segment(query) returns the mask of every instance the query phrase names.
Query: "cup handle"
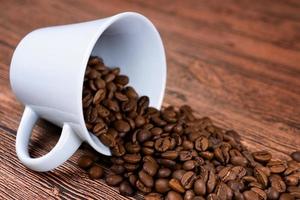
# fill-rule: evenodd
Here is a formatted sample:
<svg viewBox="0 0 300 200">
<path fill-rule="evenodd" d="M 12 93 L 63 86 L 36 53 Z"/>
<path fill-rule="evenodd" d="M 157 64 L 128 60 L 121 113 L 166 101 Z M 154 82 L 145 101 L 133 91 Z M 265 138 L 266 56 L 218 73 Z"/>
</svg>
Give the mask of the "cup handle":
<svg viewBox="0 0 300 200">
<path fill-rule="evenodd" d="M 57 144 L 53 147 L 51 151 L 41 157 L 35 158 L 30 157 L 28 150 L 28 145 L 31 136 L 32 130 L 38 119 L 38 115 L 28 106 L 26 106 L 18 129 L 16 137 L 16 152 L 18 157 L 24 165 L 33 170 L 42 172 L 51 170 L 57 167 L 63 163 L 72 156 L 79 147 L 81 145 L 82 141 L 74 131 L 73 131 L 68 123 L 64 123 L 62 130 L 61 135 Z"/>
</svg>

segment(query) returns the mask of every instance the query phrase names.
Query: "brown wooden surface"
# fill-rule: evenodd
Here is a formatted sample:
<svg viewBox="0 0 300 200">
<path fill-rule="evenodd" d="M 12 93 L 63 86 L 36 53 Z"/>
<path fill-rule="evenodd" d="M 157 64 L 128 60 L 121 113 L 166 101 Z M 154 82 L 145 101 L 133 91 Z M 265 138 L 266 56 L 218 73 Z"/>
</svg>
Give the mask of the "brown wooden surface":
<svg viewBox="0 0 300 200">
<path fill-rule="evenodd" d="M 190 104 L 203 116 L 210 116 L 219 125 L 236 130 L 242 135 L 243 143 L 251 149 L 268 149 L 277 157 L 286 158 L 290 151 L 300 149 L 300 2 L 296 0 L 271 0 L 259 1 L 245 0 L 237 1 L 233 0 L 141 1 L 106 0 L 102 1 L 91 0 L 79 1 L 65 0 L 37 1 L 22 0 L 18 1 L 0 0 L 0 199 L 67 199 L 71 198 L 106 199 L 126 199 L 118 194 L 116 190 L 99 181 L 91 181 L 83 171 L 76 166 L 76 160 L 83 150 L 80 150 L 62 166 L 52 172 L 38 173 L 26 169 L 18 160 L 15 153 L 15 134 L 24 108 L 15 98 L 10 89 L 9 82 L 9 66 L 13 51 L 20 40 L 27 33 L 39 27 L 77 22 L 105 17 L 124 11 L 137 11 L 149 17 L 157 27 L 164 41 L 168 64 L 168 78 L 164 104 L 180 105 L 184 103 Z M 34 156 L 43 154 L 51 149 L 59 137 L 60 129 L 46 122 L 42 122 L 35 128 L 32 140 L 31 151 Z"/>
</svg>

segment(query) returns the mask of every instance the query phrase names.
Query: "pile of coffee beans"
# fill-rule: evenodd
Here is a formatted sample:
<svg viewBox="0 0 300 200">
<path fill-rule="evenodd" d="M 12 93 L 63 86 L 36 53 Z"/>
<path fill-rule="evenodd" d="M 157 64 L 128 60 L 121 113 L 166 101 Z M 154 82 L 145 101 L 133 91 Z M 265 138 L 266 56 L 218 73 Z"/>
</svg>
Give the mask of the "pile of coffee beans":
<svg viewBox="0 0 300 200">
<path fill-rule="evenodd" d="M 87 130 L 98 136 L 102 143 L 110 147 L 113 156 L 105 159 L 101 159 L 101 162 L 108 162 L 110 171 L 104 175 L 103 169 L 96 162 L 101 155 L 94 156 L 84 155 L 79 159 L 78 165 L 88 171 L 89 176 L 93 179 L 104 178 L 107 184 L 119 188 L 120 194 L 127 196 L 133 196 L 136 192 L 143 193 L 146 200 L 158 200 L 162 199 L 171 200 L 228 200 L 232 199 L 243 200 L 257 200 L 276 199 L 285 200 L 300 199 L 300 152 L 295 152 L 291 154 L 292 159 L 287 161 L 274 159 L 270 153 L 266 151 L 249 152 L 241 143 L 239 134 L 232 130 L 225 130 L 213 124 L 208 117 L 199 118 L 195 116 L 191 107 L 185 105 L 178 108 L 171 106 L 158 110 L 149 106 L 149 98 L 145 96 L 139 96 L 133 88 L 127 85 L 129 81 L 128 77 L 120 74 L 120 68 L 108 68 L 99 57 L 91 57 L 88 63 L 84 82 L 83 97 L 83 107 Z"/>
</svg>

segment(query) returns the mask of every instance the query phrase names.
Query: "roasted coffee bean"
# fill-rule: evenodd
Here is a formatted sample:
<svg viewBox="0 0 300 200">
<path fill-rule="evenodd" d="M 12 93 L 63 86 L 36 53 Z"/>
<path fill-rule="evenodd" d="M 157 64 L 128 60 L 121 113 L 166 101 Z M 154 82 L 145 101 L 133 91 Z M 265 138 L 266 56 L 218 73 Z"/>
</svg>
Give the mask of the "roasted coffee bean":
<svg viewBox="0 0 300 200">
<path fill-rule="evenodd" d="M 244 195 L 245 200 L 260 200 L 258 194 L 251 190 L 248 190 L 243 192 L 243 197 Z"/>
<path fill-rule="evenodd" d="M 295 200 L 295 196 L 294 198 L 291 194 L 287 193 L 282 193 L 280 196 L 279 200 Z"/>
<path fill-rule="evenodd" d="M 181 179 L 180 178 L 182 186 L 186 189 L 191 189 L 193 185 L 195 180 L 196 180 L 196 176 L 194 172 L 193 171 L 189 171 L 184 174 L 183 175 Z"/>
<path fill-rule="evenodd" d="M 101 142 L 105 145 L 110 147 L 114 147 L 116 144 L 115 138 L 110 134 L 106 133 L 104 133 L 100 135 L 99 138 Z"/>
<path fill-rule="evenodd" d="M 294 186 L 298 185 L 299 179 L 299 177 L 292 174 L 290 175 L 285 177 L 285 183 L 290 186 Z"/>
<path fill-rule="evenodd" d="M 247 159 L 242 156 L 234 156 L 230 158 L 230 162 L 234 165 L 237 165 L 245 167 L 249 164 L 248 163 Z"/>
<path fill-rule="evenodd" d="M 206 184 L 203 179 L 199 178 L 201 179 L 197 179 L 194 184 L 194 191 L 196 195 L 199 195 L 204 196 L 206 193 Z"/>
<path fill-rule="evenodd" d="M 181 179 L 186 172 L 185 170 L 179 169 L 177 170 L 176 170 L 172 173 L 172 177 L 176 179 L 181 180 Z"/>
<path fill-rule="evenodd" d="M 79 158 L 77 163 L 79 167 L 83 168 L 84 169 L 91 167 L 93 163 L 93 159 L 92 157 L 87 155 L 84 155 Z"/>
<path fill-rule="evenodd" d="M 133 164 L 138 163 L 141 159 L 141 155 L 139 154 L 125 154 L 123 157 L 124 161 L 128 162 L 126 163 L 131 163 Z"/>
<path fill-rule="evenodd" d="M 135 126 L 139 128 L 139 127 L 143 126 L 146 122 L 146 120 L 143 116 L 139 115 L 137 115 L 134 122 L 135 122 Z"/>
<path fill-rule="evenodd" d="M 100 135 L 106 133 L 108 129 L 106 124 L 102 121 L 98 123 L 93 127 L 93 133 L 97 136 L 99 137 Z"/>
<path fill-rule="evenodd" d="M 148 174 L 143 170 L 141 170 L 141 172 L 140 170 L 138 174 L 139 178 L 139 179 L 145 186 L 150 188 L 153 187 L 154 183 L 152 176 L 151 176 Z"/>
<path fill-rule="evenodd" d="M 187 160 L 189 161 L 185 161 L 182 166 L 183 169 L 189 171 L 189 170 L 193 170 L 197 165 L 195 160 Z"/>
<path fill-rule="evenodd" d="M 172 173 L 172 171 L 168 168 L 160 168 L 158 171 L 157 176 L 161 178 L 165 178 L 169 177 Z"/>
<path fill-rule="evenodd" d="M 155 150 L 159 152 L 163 152 L 167 151 L 170 147 L 171 145 L 171 141 L 169 137 L 163 137 L 165 138 L 160 138 L 155 141 Z"/>
<path fill-rule="evenodd" d="M 265 151 L 256 151 L 258 152 L 253 152 L 252 155 L 253 157 L 256 161 L 265 163 L 271 160 L 272 156 L 269 152 Z"/>
<path fill-rule="evenodd" d="M 123 165 L 117 164 L 115 164 L 111 166 L 110 169 L 112 171 L 116 174 L 123 174 L 125 171 L 125 169 Z"/>
<path fill-rule="evenodd" d="M 268 188 L 266 192 L 267 196 L 267 199 L 273 200 L 277 200 L 278 199 L 280 194 L 275 188 L 271 187 L 269 188 Z"/>
<path fill-rule="evenodd" d="M 195 149 L 201 152 L 206 151 L 207 147 L 208 149 L 209 143 L 209 142 L 207 138 L 203 136 L 199 136 L 201 137 L 197 137 L 199 138 L 195 140 Z"/>
<path fill-rule="evenodd" d="M 185 192 L 184 199 L 185 200 L 193 200 L 195 196 L 195 194 L 193 190 L 188 190 Z"/>
<path fill-rule="evenodd" d="M 267 194 L 261 189 L 256 187 L 252 187 L 251 190 L 255 192 L 258 196 L 260 200 L 266 200 L 267 198 Z"/>
<path fill-rule="evenodd" d="M 145 129 L 142 129 L 138 131 L 137 136 L 137 140 L 141 143 L 145 142 L 151 138 L 152 136 L 151 132 L 149 130 Z"/>
<path fill-rule="evenodd" d="M 119 144 L 117 144 L 111 148 L 111 151 L 113 155 L 118 157 L 123 156 L 126 152 L 125 147 L 121 144 L 117 143 Z"/>
<path fill-rule="evenodd" d="M 148 108 L 149 104 L 149 97 L 145 96 L 141 96 L 138 101 L 137 105 L 138 107 L 137 112 L 140 114 L 144 114 L 145 110 Z"/>
<path fill-rule="evenodd" d="M 127 171 L 130 172 L 134 171 L 139 168 L 139 165 L 137 164 L 125 163 L 124 166 Z"/>
<path fill-rule="evenodd" d="M 271 186 L 277 190 L 277 191 L 281 193 L 286 191 L 286 185 L 285 183 L 279 175 L 271 175 L 270 178 Z"/>
<path fill-rule="evenodd" d="M 173 169 L 175 168 L 176 164 L 176 162 L 172 160 L 166 159 L 157 159 L 158 164 L 160 164 L 162 166 L 167 167 Z"/>
<path fill-rule="evenodd" d="M 167 152 L 163 152 L 161 155 L 162 158 L 173 160 L 177 158 L 178 154 L 178 152 L 176 151 L 165 151 Z"/>
<path fill-rule="evenodd" d="M 130 126 L 126 121 L 122 120 L 116 120 L 114 123 L 114 127 L 117 131 L 122 132 L 128 132 L 130 130 Z"/>
<path fill-rule="evenodd" d="M 148 161 L 144 163 L 143 166 L 143 170 L 149 174 L 150 176 L 154 176 L 157 172 L 158 168 L 158 166 L 155 160 L 155 162 L 150 162 Z"/>
<path fill-rule="evenodd" d="M 108 174 L 105 180 L 107 184 L 107 185 L 112 186 L 117 186 L 121 183 L 123 179 L 122 176 L 113 174 L 109 174 L 109 176 Z"/>
<path fill-rule="evenodd" d="M 151 188 L 148 187 L 144 185 L 142 181 L 141 180 L 137 180 L 136 183 L 136 187 L 140 192 L 145 193 L 150 193 L 151 192 Z"/>
<path fill-rule="evenodd" d="M 259 183 L 261 183 L 264 188 L 267 187 L 268 183 L 268 179 L 267 175 L 259 168 L 257 166 L 254 170 L 254 175 Z"/>
<path fill-rule="evenodd" d="M 134 99 L 130 98 L 128 101 L 124 102 L 121 103 L 121 108 L 123 112 L 130 112 L 134 110 L 135 110 L 135 109 L 137 105 L 137 101 Z"/>
<path fill-rule="evenodd" d="M 275 160 L 271 161 L 267 163 L 267 168 L 268 166 L 271 172 L 272 173 L 276 173 L 276 174 L 284 172 L 287 168 L 287 166 L 286 162 L 279 160 Z"/>
<path fill-rule="evenodd" d="M 193 156 L 191 151 L 183 151 L 179 152 L 179 159 L 180 161 L 184 161 L 191 160 Z"/>
<path fill-rule="evenodd" d="M 207 180 L 208 178 L 206 185 L 207 183 L 206 187 L 207 185 L 207 192 L 209 193 L 213 192 L 213 191 L 215 188 L 217 184 L 217 177 L 215 173 L 211 170 L 210 169 L 208 177 Z M 203 180 L 205 180 L 204 177 Z"/>
<path fill-rule="evenodd" d="M 137 143 L 128 142 L 125 144 L 125 148 L 128 153 L 136 153 L 140 152 L 141 148 L 141 146 Z"/>
<path fill-rule="evenodd" d="M 121 102 L 125 102 L 128 101 L 128 97 L 124 94 L 123 94 L 120 92 L 115 92 L 114 95 L 115 98 Z"/>
<path fill-rule="evenodd" d="M 173 191 L 169 191 L 166 196 L 165 200 L 183 200 L 182 196 L 177 192 Z"/>
<path fill-rule="evenodd" d="M 155 183 L 155 190 L 160 193 L 165 193 L 169 191 L 170 189 L 169 184 L 169 180 L 167 179 L 160 178 L 156 180 Z"/>
<path fill-rule="evenodd" d="M 115 82 L 117 84 L 119 84 L 124 86 L 128 84 L 129 82 L 129 78 L 127 76 L 123 75 L 118 75 L 117 77 L 116 75 Z"/>
<path fill-rule="evenodd" d="M 232 191 L 225 183 L 221 182 L 216 186 L 216 187 L 215 191 L 218 198 L 221 199 L 232 199 L 233 195 Z"/>
<path fill-rule="evenodd" d="M 158 193 L 150 193 L 144 196 L 144 200 L 163 200 L 163 195 Z"/>
<path fill-rule="evenodd" d="M 138 176 L 134 174 L 130 174 L 132 175 L 129 175 L 128 179 L 131 185 L 134 186 L 136 185 L 136 181 L 138 180 Z"/>
<path fill-rule="evenodd" d="M 119 191 L 121 195 L 130 196 L 132 196 L 134 192 L 133 188 L 132 187 L 128 181 L 124 181 L 120 184 L 119 189 Z"/>
<path fill-rule="evenodd" d="M 171 181 L 170 179 L 168 184 L 171 189 L 175 191 L 180 193 L 184 193 L 185 191 L 184 187 L 183 186 L 179 180 L 174 178 L 171 179 Z"/>
<path fill-rule="evenodd" d="M 300 163 L 300 151 L 296 151 L 292 153 L 291 154 L 291 158 L 296 161 Z"/>
</svg>

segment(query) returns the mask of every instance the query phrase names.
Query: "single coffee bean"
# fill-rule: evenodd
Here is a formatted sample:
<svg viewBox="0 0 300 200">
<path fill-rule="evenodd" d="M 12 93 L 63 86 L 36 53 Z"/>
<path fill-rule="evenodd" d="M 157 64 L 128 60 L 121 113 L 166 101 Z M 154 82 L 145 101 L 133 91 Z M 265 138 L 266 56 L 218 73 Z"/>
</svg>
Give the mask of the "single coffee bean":
<svg viewBox="0 0 300 200">
<path fill-rule="evenodd" d="M 280 196 L 279 200 L 295 200 L 295 196 L 294 198 L 291 194 L 287 193 L 282 193 Z"/>
<path fill-rule="evenodd" d="M 251 190 L 248 190 L 243 192 L 243 197 L 244 195 L 245 200 L 260 200 L 258 194 Z"/>
<path fill-rule="evenodd" d="M 279 160 L 275 160 L 271 161 L 267 163 L 267 168 L 268 166 L 271 172 L 272 173 L 276 174 L 284 172 L 287 168 L 287 166 L 286 162 Z"/>
<path fill-rule="evenodd" d="M 115 91 L 114 96 L 117 100 L 121 102 L 125 102 L 128 101 L 128 97 L 124 94 L 123 94 L 120 92 L 116 92 Z"/>
<path fill-rule="evenodd" d="M 275 175 L 271 175 L 269 179 L 270 179 L 271 185 L 274 188 L 279 192 L 281 193 L 286 191 L 286 185 L 285 183 L 279 175 L 273 174 Z"/>
<path fill-rule="evenodd" d="M 162 158 L 170 159 L 171 160 L 175 160 L 177 158 L 178 154 L 178 152 L 176 151 L 165 151 L 167 152 L 163 152 L 161 155 Z"/>
<path fill-rule="evenodd" d="M 189 171 L 189 170 L 193 170 L 197 165 L 195 160 L 187 160 L 189 161 L 185 161 L 182 166 L 183 169 Z"/>
<path fill-rule="evenodd" d="M 165 137 L 163 138 L 159 138 L 159 139 L 155 141 L 155 150 L 159 152 L 164 152 L 168 150 L 171 144 L 171 141 L 169 137 Z"/>
<path fill-rule="evenodd" d="M 241 156 L 234 156 L 230 158 L 230 162 L 234 165 L 236 165 L 246 167 L 248 165 L 248 161 L 245 157 Z"/>
<path fill-rule="evenodd" d="M 270 161 L 272 157 L 272 156 L 269 152 L 265 151 L 256 151 L 258 152 L 253 152 L 252 155 L 253 157 L 256 161 L 265 163 Z"/>
<path fill-rule="evenodd" d="M 83 168 L 84 169 L 91 167 L 93 163 L 93 158 L 91 156 L 85 155 L 83 156 L 82 156 L 79 158 L 77 163 L 79 167 Z"/>
<path fill-rule="evenodd" d="M 137 115 L 135 119 L 135 124 L 137 128 L 138 126 L 138 128 L 142 126 L 146 123 L 146 119 L 142 116 L 141 115 Z"/>
<path fill-rule="evenodd" d="M 233 195 L 232 191 L 225 183 L 221 182 L 216 186 L 216 187 L 215 191 L 218 198 L 221 199 L 232 199 Z"/>
<path fill-rule="evenodd" d="M 130 196 L 132 196 L 134 192 L 133 188 L 132 187 L 128 181 L 124 181 L 120 184 L 119 189 L 119 191 L 121 195 Z"/>
<path fill-rule="evenodd" d="M 126 163 L 131 163 L 133 164 L 138 163 L 141 159 L 141 155 L 139 154 L 125 154 L 123 157 L 124 161 L 128 162 Z"/>
<path fill-rule="evenodd" d="M 123 165 L 117 164 L 115 164 L 111 166 L 110 169 L 112 171 L 116 174 L 123 174 L 125 171 L 125 169 Z"/>
<path fill-rule="evenodd" d="M 128 142 L 125 144 L 125 148 L 128 153 L 136 153 L 140 152 L 141 148 L 141 146 L 137 143 Z"/>
<path fill-rule="evenodd" d="M 166 196 L 165 200 L 183 200 L 182 196 L 177 192 L 173 191 L 169 191 L 167 195 Z"/>
<path fill-rule="evenodd" d="M 195 196 L 195 194 L 193 190 L 188 190 L 185 192 L 184 199 L 185 200 L 193 200 Z"/>
<path fill-rule="evenodd" d="M 199 195 L 204 196 L 206 193 L 206 185 L 203 179 L 199 178 L 201 179 L 197 179 L 194 184 L 194 191 L 196 195 Z"/>
<path fill-rule="evenodd" d="M 291 158 L 296 161 L 299 162 L 300 162 L 300 151 L 294 151 L 296 152 L 291 153 Z"/>
<path fill-rule="evenodd" d="M 169 182 L 168 184 L 171 189 L 175 191 L 180 193 L 184 193 L 185 191 L 185 190 L 181 184 L 181 182 L 177 179 L 172 178 Z"/>
<path fill-rule="evenodd" d="M 179 159 L 180 161 L 184 161 L 191 160 L 193 156 L 191 151 L 183 151 L 179 152 Z"/>
<path fill-rule="evenodd" d="M 172 173 L 172 171 L 168 168 L 160 168 L 158 171 L 157 176 L 160 178 L 165 178 L 169 177 Z"/>
<path fill-rule="evenodd" d="M 154 176 L 157 172 L 158 168 L 158 166 L 155 160 L 155 162 L 150 162 L 148 161 L 144 163 L 143 166 L 143 170 L 149 174 L 150 176 Z"/>
<path fill-rule="evenodd" d="M 139 179 L 145 186 L 150 188 L 153 187 L 154 183 L 152 176 L 151 176 L 148 174 L 143 170 L 141 170 L 141 172 L 140 170 L 138 174 L 139 178 Z"/>
<path fill-rule="evenodd" d="M 298 185 L 300 176 L 299 177 L 295 175 L 291 174 L 291 175 L 285 177 L 285 183 L 290 186 L 294 186 Z"/>
<path fill-rule="evenodd" d="M 181 181 L 182 186 L 186 189 L 191 189 L 193 185 L 196 178 L 196 176 L 194 172 L 193 171 L 189 171 L 187 172 L 182 176 Z"/>
<path fill-rule="evenodd" d="M 201 152 L 206 151 L 207 147 L 208 149 L 209 143 L 209 142 L 207 138 L 203 136 L 199 136 L 201 137 L 197 137 L 199 138 L 195 140 L 195 148 L 196 150 Z"/>
<path fill-rule="evenodd" d="M 156 193 L 150 193 L 144 196 L 144 200 L 163 200 L 163 198 L 162 194 Z"/>
<path fill-rule="evenodd" d="M 183 176 L 186 172 L 185 170 L 179 169 L 177 170 L 172 173 L 172 177 L 176 179 L 181 180 Z"/>
<path fill-rule="evenodd" d="M 117 131 L 122 132 L 128 132 L 130 130 L 130 126 L 126 121 L 122 120 L 118 120 L 114 122 L 114 127 Z"/>
<path fill-rule="evenodd" d="M 128 84 L 129 82 L 129 78 L 127 76 L 123 75 L 118 75 L 120 76 L 116 76 L 115 81 L 116 84 L 119 84 L 124 86 Z"/>
<path fill-rule="evenodd" d="M 116 144 L 115 138 L 110 134 L 106 133 L 104 133 L 100 135 L 99 138 L 101 142 L 105 145 L 110 147 L 114 147 Z"/>
<path fill-rule="evenodd" d="M 142 181 L 141 180 L 137 180 L 136 183 L 136 187 L 140 192 L 145 193 L 150 193 L 151 192 L 151 188 L 148 187 L 144 185 Z"/>
<path fill-rule="evenodd" d="M 108 174 L 105 180 L 107 184 L 107 185 L 112 186 L 118 186 L 123 180 L 122 176 L 113 174 L 109 174 L 109 176 Z"/>
<path fill-rule="evenodd" d="M 141 143 L 145 142 L 151 138 L 152 136 L 151 132 L 149 130 L 145 129 L 140 129 L 142 130 L 138 131 L 137 136 L 137 140 Z"/>
<path fill-rule="evenodd" d="M 251 190 L 255 192 L 258 196 L 260 200 L 267 200 L 267 194 L 261 189 L 256 187 L 252 187 Z"/>
<path fill-rule="evenodd" d="M 268 183 L 268 177 L 266 175 L 260 168 L 256 167 L 254 170 L 254 175 L 259 183 L 261 183 L 264 188 L 267 187 Z"/>
<path fill-rule="evenodd" d="M 125 147 L 121 144 L 117 143 L 119 144 L 117 144 L 111 148 L 112 155 L 119 157 L 124 155 L 126 152 Z"/>
<path fill-rule="evenodd" d="M 280 194 L 275 188 L 271 187 L 269 188 L 268 188 L 266 192 L 267 196 L 267 199 L 273 200 L 277 200 L 278 199 Z"/>
<path fill-rule="evenodd" d="M 95 164 L 89 169 L 88 173 L 90 178 L 93 179 L 98 179 L 103 177 L 104 173 L 104 172 L 101 166 L 100 166 L 96 164 Z"/>
<path fill-rule="evenodd" d="M 155 183 L 155 190 L 160 193 L 165 193 L 169 191 L 170 189 L 169 184 L 169 180 L 167 179 L 160 178 L 156 180 Z"/>
</svg>

